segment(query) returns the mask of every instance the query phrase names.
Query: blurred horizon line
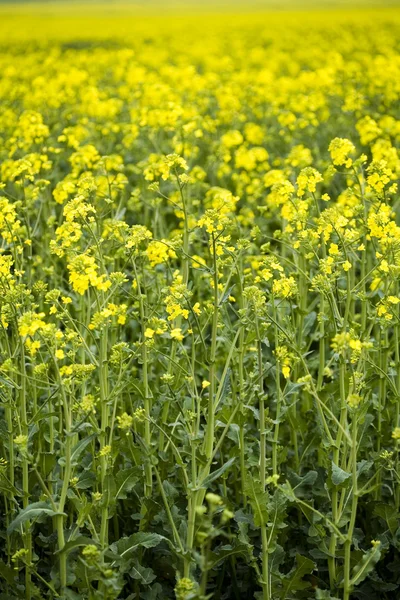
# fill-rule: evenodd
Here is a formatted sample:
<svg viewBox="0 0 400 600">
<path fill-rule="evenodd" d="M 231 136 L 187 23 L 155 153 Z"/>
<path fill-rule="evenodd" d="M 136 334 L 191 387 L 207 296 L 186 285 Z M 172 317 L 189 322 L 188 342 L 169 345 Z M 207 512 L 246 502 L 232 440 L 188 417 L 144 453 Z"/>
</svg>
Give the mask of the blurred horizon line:
<svg viewBox="0 0 400 600">
<path fill-rule="evenodd" d="M 74 14 L 84 13 L 91 10 L 95 7 L 102 13 L 113 14 L 138 13 L 142 16 L 151 15 L 156 11 L 160 14 L 176 14 L 189 15 L 195 13 L 243 12 L 248 13 L 257 12 L 302 11 L 314 11 L 368 9 L 387 9 L 400 7 L 400 0 L 247 0 L 185 0 L 173 0 L 169 1 L 155 0 L 86 0 L 82 2 L 78 0 L 0 0 L 0 12 L 33 13 L 39 12 L 48 14 L 67 13 L 73 10 Z"/>
</svg>

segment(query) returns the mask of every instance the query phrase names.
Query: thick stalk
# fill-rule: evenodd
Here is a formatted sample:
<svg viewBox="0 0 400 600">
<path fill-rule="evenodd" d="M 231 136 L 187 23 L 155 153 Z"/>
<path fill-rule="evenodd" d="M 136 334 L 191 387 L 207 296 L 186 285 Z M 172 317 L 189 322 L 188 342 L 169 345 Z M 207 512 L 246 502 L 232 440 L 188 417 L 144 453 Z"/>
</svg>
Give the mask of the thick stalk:
<svg viewBox="0 0 400 600">
<path fill-rule="evenodd" d="M 260 416 L 259 424 L 260 446 L 260 458 L 259 463 L 261 488 L 264 493 L 266 486 L 266 441 L 267 433 L 265 425 L 266 414 L 265 413 L 265 396 L 263 392 L 263 372 L 262 349 L 259 333 L 258 319 L 256 316 L 257 349 L 258 373 L 259 412 Z M 262 594 L 263 600 L 270 600 L 269 555 L 267 528 L 267 524 L 262 521 L 261 526 L 262 562 Z"/>
<path fill-rule="evenodd" d="M 204 446 L 204 450 L 206 459 L 211 465 L 211 460 L 213 452 L 215 420 L 214 409 L 214 401 L 216 390 L 216 357 L 217 339 L 218 317 L 219 302 L 218 295 L 218 272 L 217 267 L 216 244 L 214 234 L 212 234 L 213 269 L 214 299 L 213 315 L 212 320 L 211 342 L 209 366 L 209 375 L 210 387 L 207 414 L 207 422 Z M 209 474 L 210 467 L 208 467 L 208 472 L 203 474 L 205 478 Z"/>
<path fill-rule="evenodd" d="M 205 466 L 201 474 L 203 480 L 207 477 L 210 472 L 212 462 L 214 445 L 215 429 L 214 401 L 217 387 L 216 383 L 216 357 L 217 341 L 218 319 L 219 302 L 218 287 L 218 275 L 216 249 L 216 241 L 213 233 L 212 236 L 213 279 L 214 295 L 214 304 L 212 321 L 210 354 L 209 365 L 209 375 L 210 387 L 207 411 L 207 420 L 203 450 L 206 460 Z M 194 523 L 196 507 L 202 505 L 206 491 L 203 488 L 194 493 L 192 503 L 192 510 L 190 528 L 191 526 L 191 536 L 194 532 Z"/>
<path fill-rule="evenodd" d="M 27 406 L 26 379 L 25 354 L 24 344 L 21 338 L 20 351 L 20 362 L 21 376 L 19 398 L 21 429 L 22 435 L 28 437 Z M 32 559 L 32 538 L 30 530 L 30 522 L 28 521 L 25 525 L 24 541 L 25 549 L 29 552 L 26 556 L 25 579 L 25 596 L 26 600 L 31 600 L 31 575 L 30 566 Z M 26 450 L 22 455 L 22 480 L 23 502 L 23 509 L 29 505 L 29 461 Z"/>
<path fill-rule="evenodd" d="M 325 365 L 325 322 L 324 318 L 325 304 L 325 299 L 323 294 L 321 292 L 320 296 L 319 327 L 319 333 L 320 337 L 319 342 L 319 362 L 317 384 L 317 390 L 318 392 L 322 389 Z"/>
<path fill-rule="evenodd" d="M 58 513 L 64 513 L 64 511 L 71 474 L 71 453 L 72 447 L 71 426 L 72 424 L 70 407 L 60 377 L 59 382 L 62 399 L 65 431 L 64 452 L 65 464 L 63 476 L 63 480 L 58 507 Z M 61 592 L 63 592 L 67 584 L 67 557 L 66 552 L 60 552 L 60 582 Z M 56 518 L 57 531 L 58 537 L 58 550 L 62 551 L 65 545 L 64 526 L 64 514 L 59 514 Z"/>
<path fill-rule="evenodd" d="M 345 554 L 344 571 L 344 591 L 343 600 L 349 600 L 351 592 L 350 579 L 351 555 L 351 548 L 357 512 L 358 497 L 357 478 L 357 416 L 353 414 L 352 431 L 351 464 L 352 464 L 352 498 L 351 513 L 346 542 L 344 545 Z"/>
<path fill-rule="evenodd" d="M 239 415 L 240 419 L 239 432 L 239 441 L 240 463 L 241 484 L 242 500 L 245 508 L 247 504 L 247 498 L 244 492 L 244 488 L 246 472 L 245 451 L 245 428 L 243 414 L 244 386 L 244 336 L 245 334 L 244 329 L 242 326 L 239 336 L 239 354 L 238 358 L 239 366 L 238 364 L 239 374 L 239 395 L 240 411 Z"/>
<path fill-rule="evenodd" d="M 273 475 L 278 475 L 278 447 L 280 423 L 281 404 L 282 400 L 280 381 L 280 362 L 276 351 L 279 346 L 279 342 L 277 322 L 277 314 L 274 295 L 271 299 L 274 325 L 275 349 L 276 354 L 275 357 L 275 375 L 276 397 L 276 406 L 275 423 L 273 440 L 272 451 L 272 467 Z"/>
<path fill-rule="evenodd" d="M 147 451 L 150 455 L 151 447 L 151 432 L 150 428 L 151 416 L 151 400 L 148 377 L 148 357 L 145 334 L 146 320 L 146 314 L 144 302 L 144 295 L 142 292 L 141 284 L 138 275 L 135 260 L 133 264 L 137 287 L 142 334 L 142 375 L 144 391 L 144 406 L 146 417 L 144 428 L 145 426 L 144 439 Z M 150 459 L 148 455 L 145 464 L 145 477 L 144 492 L 145 498 L 150 498 L 152 494 L 152 469 Z"/>
<path fill-rule="evenodd" d="M 388 337 L 388 328 L 384 325 L 384 332 L 380 326 L 379 333 L 379 365 L 380 369 L 379 376 L 378 407 L 377 422 L 376 445 L 376 451 L 379 456 L 381 450 L 382 436 L 382 416 L 386 403 L 387 383 L 386 379 L 388 368 L 388 348 L 389 344 Z M 381 488 L 382 474 L 380 471 L 377 476 L 377 484 L 374 495 L 375 500 L 379 500 L 381 496 Z"/>
<path fill-rule="evenodd" d="M 107 345 L 107 339 L 108 331 L 106 326 L 101 332 L 100 337 L 99 371 L 100 387 L 101 424 L 100 443 L 100 451 L 104 450 L 107 443 L 107 434 L 109 417 L 108 398 L 108 368 Z M 108 464 L 108 455 L 100 453 L 100 463 L 101 477 L 100 481 L 102 494 L 105 500 L 101 513 L 100 542 L 103 547 L 107 546 L 108 531 L 109 493 L 106 487 L 106 480 Z"/>
<path fill-rule="evenodd" d="M 345 427 L 347 415 L 345 378 L 346 372 L 346 367 L 345 360 L 342 356 L 340 359 L 339 373 L 340 395 L 341 404 L 340 415 L 340 423 L 343 428 Z M 330 539 L 329 551 L 330 555 L 328 561 L 329 576 L 331 591 L 334 589 L 336 581 L 336 555 L 337 535 L 333 532 Z M 333 523 L 337 526 L 338 522 L 338 491 L 336 486 L 333 486 L 331 494 L 332 516 Z M 340 462 L 340 451 L 343 434 L 341 428 L 338 428 L 333 454 L 333 461 L 338 467 Z"/>
<path fill-rule="evenodd" d="M 397 319 L 394 331 L 395 359 L 396 378 L 395 381 L 397 397 L 396 400 L 396 419 L 395 423 L 396 427 L 400 427 L 400 321 L 399 308 L 397 308 L 396 320 Z M 397 511 L 399 511 L 400 505 L 400 486 L 398 481 L 395 482 L 395 499 Z M 399 473 L 400 465 L 398 444 L 397 443 L 396 464 L 396 472 Z M 399 284 L 397 284 L 396 289 L 397 296 L 399 293 Z"/>
<path fill-rule="evenodd" d="M 180 192 L 184 216 L 183 245 L 182 268 L 182 281 L 185 286 L 187 286 L 189 277 L 189 232 L 188 209 L 182 185 L 181 184 L 178 175 L 176 175 L 177 182 Z M 176 340 L 172 340 L 171 359 L 168 365 L 168 374 L 172 374 L 174 366 L 174 362 L 178 343 Z M 170 401 L 168 398 L 164 404 L 162 414 L 162 423 L 165 424 L 167 423 L 170 407 Z M 162 430 L 159 435 L 159 450 L 164 451 L 164 434 Z M 180 327 L 181 317 L 176 320 L 176 327 Z"/>
<path fill-rule="evenodd" d="M 306 261 L 303 248 L 301 248 L 299 260 L 298 300 L 298 309 L 296 322 L 297 334 L 297 345 L 299 353 L 302 353 L 303 349 L 303 337 L 304 321 L 307 310 L 307 287 L 305 275 L 306 265 Z M 291 430 L 291 434 L 296 470 L 298 473 L 300 465 L 299 463 L 298 440 L 298 428 L 296 425 L 298 420 L 297 413 L 297 402 L 293 402 L 289 410 L 289 417 L 292 425 Z M 297 381 L 299 374 L 299 368 L 297 364 L 294 370 L 293 381 Z"/>
</svg>

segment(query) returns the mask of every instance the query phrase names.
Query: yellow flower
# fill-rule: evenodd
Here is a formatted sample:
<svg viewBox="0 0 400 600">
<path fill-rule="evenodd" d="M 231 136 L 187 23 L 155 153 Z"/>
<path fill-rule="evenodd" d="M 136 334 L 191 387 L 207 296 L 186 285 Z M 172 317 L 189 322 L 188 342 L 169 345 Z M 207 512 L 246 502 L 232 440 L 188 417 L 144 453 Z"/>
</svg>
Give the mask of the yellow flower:
<svg viewBox="0 0 400 600">
<path fill-rule="evenodd" d="M 138 249 L 141 244 L 151 239 L 153 233 L 144 226 L 140 225 L 135 225 L 131 227 L 128 238 L 126 242 L 126 249 Z"/>
<path fill-rule="evenodd" d="M 389 296 L 387 299 L 389 303 L 397 305 L 400 301 L 400 298 L 395 296 Z"/>
<path fill-rule="evenodd" d="M 118 427 L 123 430 L 129 430 L 132 426 L 134 420 L 133 416 L 129 415 L 125 412 L 122 415 L 117 417 Z"/>
<path fill-rule="evenodd" d="M 45 313 L 41 313 L 27 312 L 22 315 L 18 320 L 19 326 L 19 334 L 23 337 L 30 335 L 34 335 L 38 330 L 46 328 L 47 325 L 43 319 L 45 317 Z"/>
<path fill-rule="evenodd" d="M 362 400 L 361 396 L 360 396 L 357 394 L 350 394 L 347 398 L 347 402 L 350 407 L 353 408 L 357 408 Z"/>
<path fill-rule="evenodd" d="M 201 314 L 201 310 L 200 305 L 198 302 L 193 305 L 193 311 L 196 315 L 200 315 Z"/>
<path fill-rule="evenodd" d="M 41 347 L 41 343 L 38 341 L 34 341 L 30 338 L 28 338 L 25 343 L 28 350 L 31 355 L 31 356 L 35 356 L 40 348 Z"/>
<path fill-rule="evenodd" d="M 63 350 L 61 349 L 57 349 L 55 353 L 55 357 L 60 360 L 62 360 L 65 356 L 65 354 Z"/>
<path fill-rule="evenodd" d="M 83 295 L 88 289 L 90 285 L 102 291 L 106 291 L 111 286 L 111 282 L 106 280 L 105 275 L 98 275 L 98 268 L 94 257 L 87 253 L 85 254 L 78 255 L 71 260 L 67 266 L 70 273 L 69 278 L 73 288 L 78 294 Z"/>
<path fill-rule="evenodd" d="M 183 340 L 184 336 L 183 336 L 181 328 L 175 328 L 171 330 L 170 334 L 172 339 L 175 339 L 180 342 L 181 341 Z"/>
<path fill-rule="evenodd" d="M 228 222 L 228 217 L 221 215 L 221 212 L 215 209 L 210 209 L 198 220 L 198 226 L 206 229 L 208 234 L 219 233 L 224 229 Z"/>
<path fill-rule="evenodd" d="M 171 248 L 167 242 L 163 240 L 159 241 L 151 241 L 148 246 L 146 250 L 146 254 L 152 267 L 167 262 L 171 258 L 177 258 L 175 251 Z"/>
<path fill-rule="evenodd" d="M 305 194 L 305 190 L 310 193 L 314 193 L 316 190 L 316 186 L 318 183 L 323 181 L 322 175 L 315 169 L 311 167 L 307 167 L 302 169 L 297 179 L 298 190 L 297 191 L 298 196 L 301 197 Z"/>
<path fill-rule="evenodd" d="M 26 435 L 20 434 L 14 438 L 14 443 L 19 446 L 24 447 L 26 447 L 28 442 L 28 436 Z"/>
<path fill-rule="evenodd" d="M 202 389 L 205 389 L 211 385 L 210 381 L 204 380 L 202 382 Z"/>
<path fill-rule="evenodd" d="M 91 394 L 86 394 L 82 399 L 79 405 L 79 408 L 85 413 L 95 413 L 96 411 L 95 405 L 96 403 L 95 397 Z"/>
<path fill-rule="evenodd" d="M 392 432 L 392 438 L 395 440 L 400 440 L 400 427 L 396 427 Z"/>
<path fill-rule="evenodd" d="M 110 445 L 106 445 L 99 451 L 98 455 L 99 457 L 108 456 L 111 452 L 112 449 Z"/>
<path fill-rule="evenodd" d="M 332 161 L 335 166 L 345 166 L 346 168 L 350 168 L 353 162 L 351 157 L 349 156 L 355 152 L 355 147 L 353 143 L 349 140 L 345 138 L 339 138 L 337 137 L 331 141 L 328 149 L 331 155 Z"/>
<path fill-rule="evenodd" d="M 283 298 L 290 298 L 297 294 L 297 286 L 293 276 L 287 277 L 284 276 L 279 279 L 274 281 L 272 286 L 272 290 L 275 296 Z"/>
<path fill-rule="evenodd" d="M 187 307 L 187 299 L 191 296 L 191 292 L 183 282 L 183 278 L 179 271 L 174 271 L 174 278 L 172 283 L 168 290 L 168 293 L 164 301 L 168 315 L 168 320 L 172 321 L 181 315 L 184 319 L 188 319 L 189 315 L 189 311 Z"/>
<path fill-rule="evenodd" d="M 350 270 L 352 267 L 351 263 L 349 261 L 345 261 L 342 266 L 344 271 L 346 272 Z"/>
</svg>

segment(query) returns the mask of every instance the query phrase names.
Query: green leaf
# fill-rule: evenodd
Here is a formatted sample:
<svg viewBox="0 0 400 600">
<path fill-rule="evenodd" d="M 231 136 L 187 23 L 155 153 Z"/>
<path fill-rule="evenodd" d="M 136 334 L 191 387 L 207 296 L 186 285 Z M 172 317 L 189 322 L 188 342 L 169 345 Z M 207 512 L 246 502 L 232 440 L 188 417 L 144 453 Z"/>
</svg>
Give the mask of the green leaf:
<svg viewBox="0 0 400 600">
<path fill-rule="evenodd" d="M 275 490 L 273 494 L 270 498 L 267 506 L 267 510 L 269 519 L 269 541 L 268 547 L 269 549 L 269 553 L 275 552 L 277 545 L 277 541 L 280 530 L 285 528 L 289 525 L 285 522 L 286 514 L 286 509 L 288 502 L 287 498 L 283 492 L 279 490 Z"/>
<path fill-rule="evenodd" d="M 312 311 L 306 315 L 304 319 L 303 334 L 303 338 L 304 338 L 310 334 L 311 330 L 315 330 L 314 326 L 316 321 L 317 315 L 316 311 Z"/>
<path fill-rule="evenodd" d="M 142 566 L 137 560 L 132 567 L 129 574 L 132 578 L 140 581 L 144 585 L 150 585 L 156 578 L 156 576 L 151 568 Z"/>
<path fill-rule="evenodd" d="M 4 494 L 10 494 L 14 496 L 14 497 L 18 497 L 22 495 L 21 494 L 15 486 L 14 486 L 6 479 L 2 477 L 0 479 L 0 491 Z"/>
<path fill-rule="evenodd" d="M 338 466 L 332 461 L 332 476 L 331 474 L 332 483 L 336 486 L 342 485 L 346 480 L 350 478 L 351 474 L 345 471 Z"/>
<path fill-rule="evenodd" d="M 368 575 L 372 571 L 379 560 L 381 556 L 381 544 L 377 544 L 365 553 L 361 560 L 357 564 L 354 568 L 352 572 L 352 577 L 350 583 L 351 586 L 355 586 L 360 584 Z"/>
<path fill-rule="evenodd" d="M 112 473 L 108 473 L 105 478 L 104 485 L 104 490 L 102 500 L 102 505 L 109 505 L 115 503 L 116 498 L 115 493 L 116 487 L 114 475 Z"/>
<path fill-rule="evenodd" d="M 286 498 L 291 502 L 296 502 L 297 498 L 291 485 L 289 481 L 286 481 L 286 482 L 282 484 L 280 489 Z"/>
<path fill-rule="evenodd" d="M 395 506 L 388 505 L 388 504 L 381 503 L 374 506 L 374 514 L 382 518 L 387 524 L 390 531 L 392 535 L 395 535 L 399 525 L 399 514 Z"/>
<path fill-rule="evenodd" d="M 71 461 L 73 465 L 76 465 L 80 456 L 84 450 L 91 442 L 97 436 L 94 434 L 92 434 L 80 440 L 75 446 L 72 451 L 71 456 Z"/>
<path fill-rule="evenodd" d="M 360 460 L 362 461 L 357 462 L 357 476 L 358 478 L 361 474 L 368 473 L 368 472 L 374 464 L 374 461 Z"/>
<path fill-rule="evenodd" d="M 39 456 L 40 464 L 40 468 L 39 470 L 42 476 L 47 476 L 53 469 L 56 463 L 56 455 L 53 453 L 49 453 L 41 452 Z"/>
<path fill-rule="evenodd" d="M 316 590 L 316 594 L 315 596 L 316 600 L 339 600 L 337 597 L 331 596 L 329 591 L 318 589 Z"/>
<path fill-rule="evenodd" d="M 155 533 L 137 532 L 128 537 L 121 538 L 121 539 L 111 545 L 110 548 L 114 554 L 117 554 L 121 558 L 134 552 L 138 547 L 151 548 L 157 546 L 165 537 Z"/>
<path fill-rule="evenodd" d="M 56 554 L 61 554 L 65 553 L 69 554 L 72 550 L 78 547 L 95 544 L 97 542 L 91 538 L 84 536 L 78 536 L 78 537 L 74 539 L 67 542 L 62 549 L 62 550 L 56 552 Z"/>
<path fill-rule="evenodd" d="M 229 557 L 236 555 L 248 556 L 248 546 L 245 544 L 237 544 L 235 547 L 229 544 L 224 546 L 219 547 L 216 552 L 210 552 L 208 556 L 208 563 L 210 569 L 214 569 L 220 562 L 225 560 Z"/>
<path fill-rule="evenodd" d="M 61 515 L 65 515 L 65 513 L 56 512 L 45 502 L 37 502 L 29 505 L 24 509 L 20 511 L 16 518 L 12 521 L 7 529 L 7 533 L 10 534 L 18 528 L 24 523 L 28 521 L 36 518 L 43 515 L 52 516 Z"/>
<path fill-rule="evenodd" d="M 205 478 L 201 484 L 201 487 L 206 488 L 215 480 L 221 476 L 227 469 L 229 469 L 236 459 L 235 457 L 232 457 L 218 469 L 212 473 L 211 473 Z"/>
<path fill-rule="evenodd" d="M 116 476 L 116 486 L 115 499 L 126 499 L 128 494 L 133 488 L 139 479 L 138 471 L 137 467 L 133 467 L 118 472 Z"/>
<path fill-rule="evenodd" d="M 314 470 L 310 470 L 302 477 L 297 474 L 293 472 L 290 473 L 291 479 L 293 479 L 293 491 L 297 491 L 306 485 L 310 486 L 314 485 L 318 477 L 318 473 Z"/>
<path fill-rule="evenodd" d="M 163 598 L 163 590 L 162 586 L 158 583 L 154 583 L 151 587 L 141 592 L 141 597 L 145 600 L 159 600 Z M 131 598 L 131 600 L 134 600 L 134 598 Z M 129 596 L 128 599 L 126 600 L 129 600 Z"/>
<path fill-rule="evenodd" d="M 286 582 L 284 586 L 283 592 L 281 597 L 285 600 L 288 596 L 289 592 L 301 590 L 305 589 L 312 584 L 308 581 L 304 581 L 303 577 L 312 573 L 316 566 L 316 564 L 310 559 L 299 554 L 296 554 L 296 565 L 285 577 Z"/>
<path fill-rule="evenodd" d="M 68 588 L 66 589 L 65 590 L 65 596 L 66 600 L 81 600 L 81 595 Z"/>
<path fill-rule="evenodd" d="M 256 479 L 251 475 L 247 473 L 245 478 L 244 491 L 250 502 L 253 512 L 254 524 L 258 527 L 268 522 L 268 511 L 267 506 L 269 498 L 268 492 L 263 490 L 262 486 L 260 481 Z"/>
<path fill-rule="evenodd" d="M 80 475 L 79 480 L 75 486 L 78 489 L 87 489 L 91 488 L 94 484 L 96 480 L 96 478 L 95 474 L 91 471 L 87 470 L 88 471 L 85 471 Z"/>
<path fill-rule="evenodd" d="M 17 574 L 15 570 L 11 567 L 7 565 L 0 558 L 0 577 L 2 577 L 9 585 L 13 585 L 15 581 L 16 574 Z"/>
</svg>

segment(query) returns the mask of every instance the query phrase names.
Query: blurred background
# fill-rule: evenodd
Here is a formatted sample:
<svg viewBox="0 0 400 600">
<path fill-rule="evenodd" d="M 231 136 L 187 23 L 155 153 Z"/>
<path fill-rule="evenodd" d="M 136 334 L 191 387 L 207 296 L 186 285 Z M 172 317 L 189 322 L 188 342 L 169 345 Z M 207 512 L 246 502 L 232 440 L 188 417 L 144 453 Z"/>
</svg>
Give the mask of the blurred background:
<svg viewBox="0 0 400 600">
<path fill-rule="evenodd" d="M 213 12 L 221 10 L 228 11 L 239 10 L 245 12 L 251 11 L 278 10 L 328 9 L 337 8 L 372 7 L 399 6 L 400 0 L 247 0 L 165 0 L 110 0 L 106 2 L 97 0 L 86 0 L 82 2 L 78 0 L 43 0 L 39 2 L 35 0 L 0 0 L 0 6 L 4 9 L 14 9 L 34 11 L 73 11 L 84 12 L 94 8 L 109 12 L 133 12 L 150 13 L 155 11 L 160 12 L 184 12 L 201 11 Z"/>
</svg>

